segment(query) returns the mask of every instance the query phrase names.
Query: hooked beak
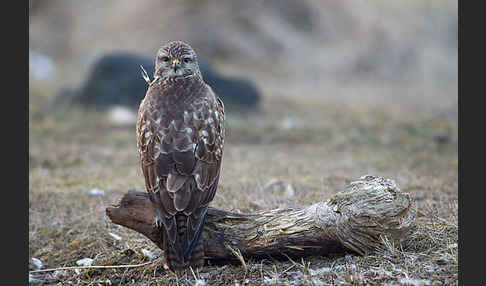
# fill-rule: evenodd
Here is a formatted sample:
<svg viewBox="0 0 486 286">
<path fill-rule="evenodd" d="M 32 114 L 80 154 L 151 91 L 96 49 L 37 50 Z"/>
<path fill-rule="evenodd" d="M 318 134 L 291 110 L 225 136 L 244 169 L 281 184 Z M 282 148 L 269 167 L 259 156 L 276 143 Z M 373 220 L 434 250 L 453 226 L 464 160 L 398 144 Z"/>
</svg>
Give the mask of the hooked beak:
<svg viewBox="0 0 486 286">
<path fill-rule="evenodd" d="M 177 70 L 180 66 L 180 60 L 178 59 L 173 59 L 172 64 L 171 62 L 171 67 L 174 71 L 175 73 Z"/>
</svg>

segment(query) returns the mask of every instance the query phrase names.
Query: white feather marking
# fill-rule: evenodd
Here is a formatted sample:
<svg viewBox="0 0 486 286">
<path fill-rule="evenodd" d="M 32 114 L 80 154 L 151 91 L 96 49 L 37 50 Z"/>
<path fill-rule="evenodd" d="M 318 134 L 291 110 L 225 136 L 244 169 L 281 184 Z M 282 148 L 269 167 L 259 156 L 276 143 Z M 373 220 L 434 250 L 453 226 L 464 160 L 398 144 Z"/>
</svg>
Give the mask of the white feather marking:
<svg viewBox="0 0 486 286">
<path fill-rule="evenodd" d="M 189 121 L 190 117 L 190 116 L 188 112 L 189 111 L 184 111 L 183 117 L 185 122 Z"/>
</svg>

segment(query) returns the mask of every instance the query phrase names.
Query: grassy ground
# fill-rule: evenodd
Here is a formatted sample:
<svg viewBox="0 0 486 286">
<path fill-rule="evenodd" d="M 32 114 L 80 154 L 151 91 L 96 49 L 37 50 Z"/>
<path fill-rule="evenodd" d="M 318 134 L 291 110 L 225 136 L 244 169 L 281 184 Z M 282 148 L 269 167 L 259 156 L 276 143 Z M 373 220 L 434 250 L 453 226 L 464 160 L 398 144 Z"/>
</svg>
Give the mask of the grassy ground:
<svg viewBox="0 0 486 286">
<path fill-rule="evenodd" d="M 58 270 L 53 272 L 31 274 L 40 284 L 73 285 L 330 285 L 338 284 L 357 285 L 457 285 L 458 265 L 458 186 L 457 113 L 418 113 L 370 102 L 347 101 L 325 97 L 298 101 L 284 96 L 266 97 L 259 112 L 228 114 L 226 142 L 220 186 L 211 206 L 230 210 L 247 211 L 307 205 L 325 199 L 362 175 L 371 174 L 394 179 L 403 192 L 411 193 L 417 208 L 417 231 L 402 245 L 390 245 L 386 251 L 365 257 L 349 256 L 336 258 L 309 257 L 296 261 L 277 261 L 272 258 L 247 261 L 248 272 L 239 265 L 208 265 L 199 273 L 187 275 L 178 279 L 164 270 L 160 264 L 161 251 L 141 235 L 111 223 L 105 214 L 105 207 L 117 203 L 128 189 L 143 190 L 144 183 L 137 157 L 134 124 L 119 125 L 109 120 L 106 112 L 75 109 L 46 111 L 49 90 L 33 93 L 31 88 L 29 110 L 29 269 L 37 269 L 32 258 L 40 259 L 44 268 L 73 267 L 80 258 L 93 258 L 93 265 L 139 264 L 150 261 L 143 251 L 149 250 L 155 257 L 155 263 L 139 267 L 111 269 Z M 273 179 L 293 186 L 294 193 L 286 193 L 284 187 L 264 188 Z M 103 190 L 105 195 L 91 195 L 89 191 L 96 188 Z"/>
</svg>

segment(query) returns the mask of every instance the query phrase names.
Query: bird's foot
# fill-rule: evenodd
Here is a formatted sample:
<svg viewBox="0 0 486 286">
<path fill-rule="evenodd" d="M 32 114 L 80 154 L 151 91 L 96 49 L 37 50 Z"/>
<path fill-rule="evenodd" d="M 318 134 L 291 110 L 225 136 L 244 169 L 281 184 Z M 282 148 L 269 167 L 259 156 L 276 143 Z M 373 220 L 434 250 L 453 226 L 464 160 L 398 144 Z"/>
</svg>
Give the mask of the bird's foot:
<svg viewBox="0 0 486 286">
<path fill-rule="evenodd" d="M 154 222 L 154 226 L 157 228 L 161 228 L 162 226 L 162 222 L 159 216 L 155 216 Z"/>
</svg>

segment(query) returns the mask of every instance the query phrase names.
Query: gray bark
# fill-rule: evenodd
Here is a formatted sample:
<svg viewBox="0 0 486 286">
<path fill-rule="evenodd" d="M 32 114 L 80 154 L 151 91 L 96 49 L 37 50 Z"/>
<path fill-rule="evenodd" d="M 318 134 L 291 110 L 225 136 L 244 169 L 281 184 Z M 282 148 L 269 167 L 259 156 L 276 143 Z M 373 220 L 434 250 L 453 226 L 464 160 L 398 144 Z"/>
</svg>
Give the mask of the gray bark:
<svg viewBox="0 0 486 286">
<path fill-rule="evenodd" d="M 204 231 L 201 238 L 204 244 L 206 258 L 213 260 L 234 261 L 238 259 L 244 264 L 244 258 L 272 255 L 278 256 L 287 255 L 293 257 L 312 255 L 337 255 L 352 252 L 363 255 L 377 251 L 384 246 L 384 241 L 399 242 L 407 237 L 414 225 L 415 213 L 410 196 L 401 192 L 393 180 L 374 176 L 363 176 L 358 180 L 349 184 L 345 189 L 326 200 L 304 208 L 292 209 L 280 209 L 247 214 L 237 213 L 211 208 L 208 211 Z M 154 209 L 146 193 L 142 192 L 130 191 L 122 199 L 118 205 L 106 208 L 106 213 L 113 223 L 121 225 L 143 234 L 161 248 L 163 244 L 161 230 L 154 227 Z"/>
</svg>

